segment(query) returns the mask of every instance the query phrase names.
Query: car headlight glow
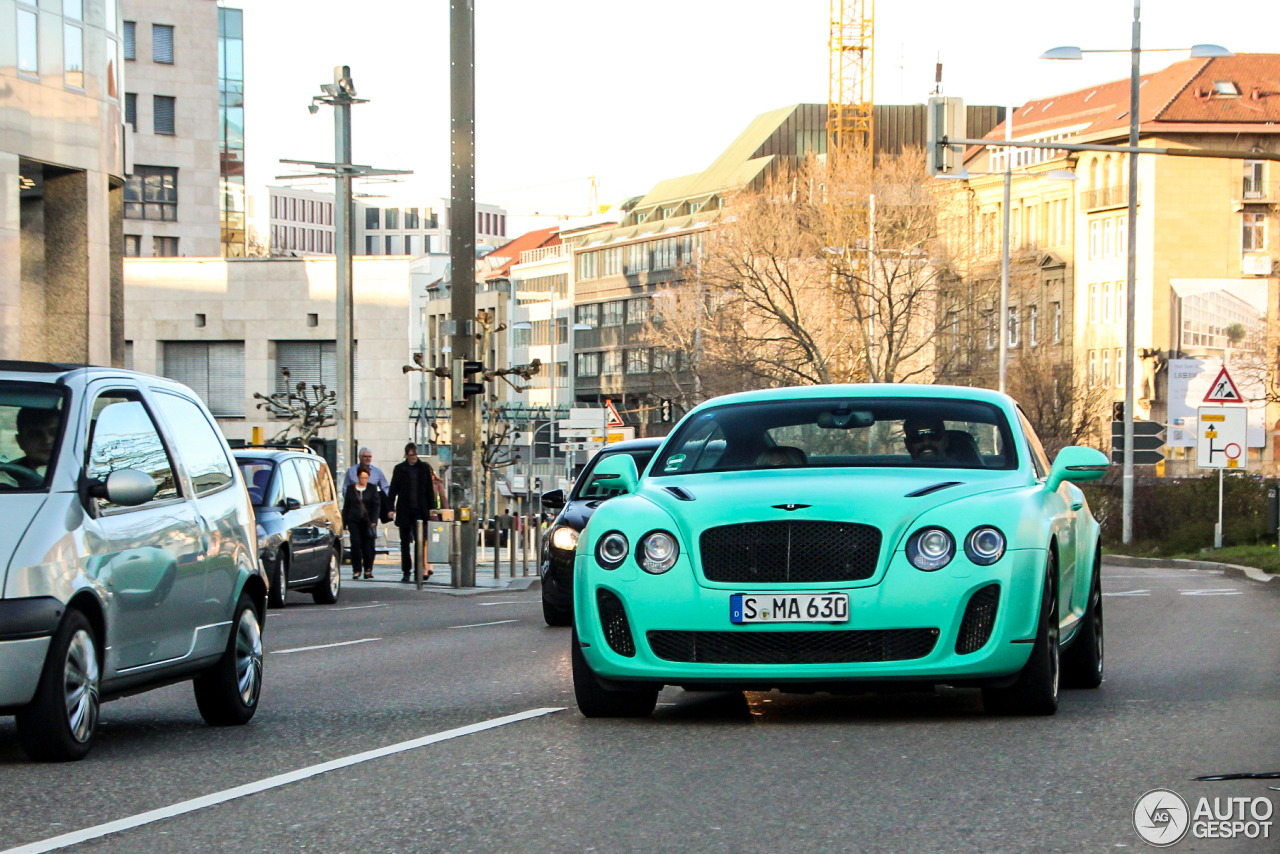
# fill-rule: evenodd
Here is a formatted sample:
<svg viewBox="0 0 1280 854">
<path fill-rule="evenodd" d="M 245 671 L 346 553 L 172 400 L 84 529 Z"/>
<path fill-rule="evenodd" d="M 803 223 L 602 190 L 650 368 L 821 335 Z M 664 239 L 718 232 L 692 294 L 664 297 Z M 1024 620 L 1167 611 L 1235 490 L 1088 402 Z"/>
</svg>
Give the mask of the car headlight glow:
<svg viewBox="0 0 1280 854">
<path fill-rule="evenodd" d="M 672 534 L 661 530 L 655 530 L 642 537 L 637 548 L 637 560 L 643 570 L 652 574 L 663 574 L 674 566 L 679 554 L 678 542 Z"/>
<path fill-rule="evenodd" d="M 908 540 L 906 548 L 907 557 L 911 564 L 922 571 L 936 571 L 946 566 L 955 555 L 955 540 L 949 532 L 939 527 L 930 526 L 918 530 Z"/>
<path fill-rule="evenodd" d="M 599 540 L 596 547 L 596 554 L 597 562 L 605 569 L 617 569 L 625 561 L 630 549 L 629 543 L 625 535 L 617 531 L 611 531 L 603 535 Z"/>
<path fill-rule="evenodd" d="M 1001 531 L 991 526 L 979 526 L 969 533 L 965 541 L 965 552 L 970 561 L 978 565 L 985 566 L 995 564 L 1003 555 L 1006 548 L 1006 540 Z"/>
<path fill-rule="evenodd" d="M 552 547 L 558 550 L 568 552 L 572 552 L 576 550 L 579 537 L 579 532 L 571 527 L 561 525 L 553 531 L 550 542 Z"/>
</svg>

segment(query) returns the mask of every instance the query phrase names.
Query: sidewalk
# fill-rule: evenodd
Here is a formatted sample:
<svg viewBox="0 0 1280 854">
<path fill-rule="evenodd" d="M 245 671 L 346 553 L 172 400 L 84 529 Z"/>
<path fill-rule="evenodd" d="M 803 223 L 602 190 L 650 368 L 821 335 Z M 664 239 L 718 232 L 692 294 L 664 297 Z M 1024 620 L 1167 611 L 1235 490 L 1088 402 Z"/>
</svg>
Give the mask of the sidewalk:
<svg viewBox="0 0 1280 854">
<path fill-rule="evenodd" d="M 492 549 L 477 550 L 476 588 L 452 588 L 451 570 L 449 564 L 430 564 L 431 576 L 425 580 L 424 591 L 454 595 L 472 595 L 503 590 L 519 591 L 529 589 L 539 582 L 534 562 L 530 562 L 530 576 L 521 576 L 522 566 L 517 554 L 516 578 L 509 577 L 510 566 L 506 551 L 502 551 L 501 578 L 497 579 L 493 577 Z M 393 584 L 404 589 L 413 589 L 413 583 L 401 583 L 402 574 L 398 546 L 393 555 L 378 555 L 375 560 L 373 580 L 353 579 L 351 565 L 342 565 L 343 585 Z"/>
</svg>

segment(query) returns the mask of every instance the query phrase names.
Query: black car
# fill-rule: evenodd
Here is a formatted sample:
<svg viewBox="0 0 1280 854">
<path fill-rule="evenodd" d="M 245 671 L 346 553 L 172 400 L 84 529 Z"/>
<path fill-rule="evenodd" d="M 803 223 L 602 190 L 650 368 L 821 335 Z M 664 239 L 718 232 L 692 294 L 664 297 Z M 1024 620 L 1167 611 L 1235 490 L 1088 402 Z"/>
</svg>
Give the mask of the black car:
<svg viewBox="0 0 1280 854">
<path fill-rule="evenodd" d="M 288 589 L 308 590 L 317 604 L 334 604 L 339 599 L 341 578 L 342 518 L 332 475 L 323 458 L 304 449 L 244 448 L 233 451 L 251 499 L 256 519 L 260 559 L 269 581 L 268 604 L 274 608 L 284 607 Z"/>
<path fill-rule="evenodd" d="M 634 458 L 638 472 L 642 472 L 664 440 L 660 438 L 647 438 L 621 442 L 606 446 L 588 464 L 577 480 L 567 500 L 562 489 L 541 494 L 543 509 L 560 511 L 544 538 L 540 558 L 540 572 L 544 618 L 548 626 L 569 626 L 573 618 L 573 589 L 574 552 L 579 534 L 584 528 L 597 507 L 604 501 L 619 494 L 611 480 L 598 480 L 592 475 L 601 460 L 619 454 L 629 454 Z"/>
</svg>

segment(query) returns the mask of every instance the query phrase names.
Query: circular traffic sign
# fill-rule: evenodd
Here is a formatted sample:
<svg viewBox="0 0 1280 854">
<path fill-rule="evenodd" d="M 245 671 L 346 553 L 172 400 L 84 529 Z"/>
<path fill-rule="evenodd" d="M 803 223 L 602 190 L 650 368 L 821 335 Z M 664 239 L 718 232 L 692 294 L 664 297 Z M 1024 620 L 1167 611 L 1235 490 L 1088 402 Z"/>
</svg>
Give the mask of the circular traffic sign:
<svg viewBox="0 0 1280 854">
<path fill-rule="evenodd" d="M 1241 456 L 1242 450 L 1240 446 L 1236 443 L 1229 443 L 1224 447 L 1223 451 L 1227 458 L 1233 460 L 1237 459 Z"/>
</svg>

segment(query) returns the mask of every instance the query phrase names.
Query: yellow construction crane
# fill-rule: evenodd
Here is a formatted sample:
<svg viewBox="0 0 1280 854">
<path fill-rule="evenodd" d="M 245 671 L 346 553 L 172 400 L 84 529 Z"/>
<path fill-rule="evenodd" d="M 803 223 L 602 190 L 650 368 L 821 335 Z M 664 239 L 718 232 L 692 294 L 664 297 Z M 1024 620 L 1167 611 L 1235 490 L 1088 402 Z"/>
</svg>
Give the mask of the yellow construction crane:
<svg viewBox="0 0 1280 854">
<path fill-rule="evenodd" d="M 871 156 L 874 147 L 873 108 L 873 38 L 874 0 L 831 0 L 829 48 L 829 87 L 827 137 L 829 152 L 862 148 Z"/>
</svg>

